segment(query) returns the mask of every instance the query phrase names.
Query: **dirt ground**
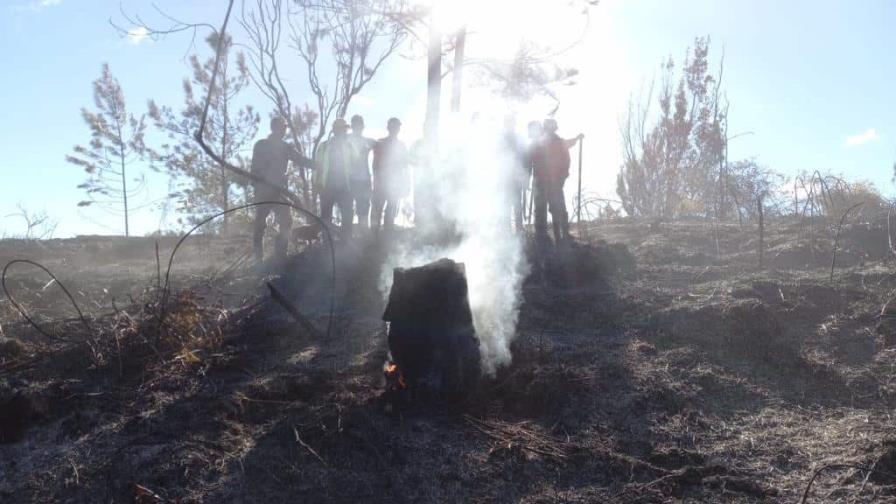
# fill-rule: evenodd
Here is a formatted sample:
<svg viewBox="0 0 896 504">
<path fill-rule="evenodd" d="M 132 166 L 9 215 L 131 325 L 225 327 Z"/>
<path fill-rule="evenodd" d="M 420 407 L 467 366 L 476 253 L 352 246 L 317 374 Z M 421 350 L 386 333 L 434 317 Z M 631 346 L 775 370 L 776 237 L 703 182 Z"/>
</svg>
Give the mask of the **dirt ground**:
<svg viewBox="0 0 896 504">
<path fill-rule="evenodd" d="M 169 300 L 159 303 L 168 257 L 176 239 L 161 239 L 157 263 L 154 239 L 90 238 L 41 242 L 0 241 L 0 258 L 37 260 L 56 274 L 86 313 L 83 323 L 60 290 L 45 274 L 23 263 L 11 266 L 6 287 L 48 333 L 73 342 L 49 340 L 27 325 L 5 297 L 0 304 L 0 502 L 799 502 L 814 475 L 806 502 L 896 502 L 896 308 L 888 305 L 896 287 L 884 226 L 859 223 L 844 227 L 830 279 L 834 231 L 824 223 L 773 222 L 765 232 L 763 266 L 758 264 L 756 227 L 703 222 L 641 223 L 623 220 L 575 226 L 576 245 L 537 257 L 531 246 L 532 274 L 526 279 L 512 364 L 485 379 L 460 403 L 419 405 L 390 413 L 384 400 L 385 327 L 380 319 L 385 301 L 377 284 L 386 249 L 369 238 L 337 246 L 336 317 L 328 336 L 329 251 L 319 243 L 309 246 L 283 267 L 254 272 L 247 264 L 248 241 L 234 238 L 191 237 L 174 262 Z M 268 281 L 316 326 L 313 331 L 298 323 L 269 296 Z"/>
</svg>

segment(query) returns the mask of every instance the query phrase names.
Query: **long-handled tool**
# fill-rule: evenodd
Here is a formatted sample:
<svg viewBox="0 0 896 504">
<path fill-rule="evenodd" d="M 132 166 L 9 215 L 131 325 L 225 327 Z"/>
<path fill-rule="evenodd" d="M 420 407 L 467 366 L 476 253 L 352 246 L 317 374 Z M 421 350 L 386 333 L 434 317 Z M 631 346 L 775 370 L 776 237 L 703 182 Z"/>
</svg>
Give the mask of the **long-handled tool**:
<svg viewBox="0 0 896 504">
<path fill-rule="evenodd" d="M 584 137 L 580 135 L 579 140 L 578 165 L 578 184 L 577 207 L 577 222 L 581 224 L 582 196 L 582 158 Z"/>
</svg>

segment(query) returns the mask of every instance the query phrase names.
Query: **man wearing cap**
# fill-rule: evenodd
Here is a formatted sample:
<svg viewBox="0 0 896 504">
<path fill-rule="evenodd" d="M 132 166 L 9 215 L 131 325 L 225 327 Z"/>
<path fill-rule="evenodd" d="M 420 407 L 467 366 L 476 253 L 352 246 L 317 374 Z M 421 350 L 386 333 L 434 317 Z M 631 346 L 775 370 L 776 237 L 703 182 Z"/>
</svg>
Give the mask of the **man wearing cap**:
<svg viewBox="0 0 896 504">
<path fill-rule="evenodd" d="M 312 167 L 311 160 L 307 158 L 294 146 L 283 140 L 287 130 L 287 123 L 281 116 L 274 116 L 270 123 L 271 132 L 269 136 L 256 142 L 253 151 L 250 172 L 264 181 L 252 181 L 254 202 L 275 201 L 285 201 L 281 189 L 286 189 L 288 185 L 287 174 L 288 164 L 291 160 L 294 166 Z M 290 207 L 283 205 L 258 205 L 256 211 L 253 227 L 253 252 L 256 263 L 260 264 L 263 259 L 263 238 L 268 214 L 274 212 L 274 219 L 279 230 L 275 243 L 275 255 L 281 259 L 286 258 L 289 235 L 292 222 Z"/>
<path fill-rule="evenodd" d="M 314 180 L 320 194 L 321 212 L 321 218 L 326 222 L 332 222 L 334 206 L 338 206 L 341 216 L 341 226 L 344 236 L 350 236 L 354 217 L 353 210 L 353 198 L 351 190 L 350 175 L 352 169 L 358 162 L 359 155 L 354 144 L 348 136 L 348 124 L 343 118 L 338 118 L 332 124 L 332 136 L 327 140 L 321 143 L 318 148 L 315 160 L 315 175 Z"/>
<path fill-rule="evenodd" d="M 566 140 L 557 135 L 558 126 L 556 120 L 549 118 L 543 122 L 543 134 L 540 140 L 535 143 L 530 153 L 535 187 L 534 204 L 536 240 L 547 241 L 547 210 L 551 212 L 554 238 L 557 243 L 570 238 L 567 213 L 563 186 L 569 175 L 570 161 L 569 149 L 585 136 L 581 134 L 573 139 Z"/>
<path fill-rule="evenodd" d="M 369 214 L 371 202 L 372 187 L 369 160 L 369 154 L 377 142 L 373 139 L 364 137 L 363 132 L 365 125 L 363 117 L 355 114 L 351 119 L 351 133 L 350 138 L 358 155 L 355 163 L 352 167 L 350 175 L 350 186 L 356 213 L 358 217 L 358 223 L 361 228 L 369 228 Z"/>
<path fill-rule="evenodd" d="M 404 143 L 397 138 L 402 123 L 395 117 L 388 119 L 387 125 L 388 137 L 379 140 L 374 148 L 373 169 L 373 208 L 371 214 L 373 228 L 378 230 L 384 210 L 383 227 L 391 230 L 401 201 L 408 194 L 410 187 L 408 164 L 408 150 Z"/>
</svg>

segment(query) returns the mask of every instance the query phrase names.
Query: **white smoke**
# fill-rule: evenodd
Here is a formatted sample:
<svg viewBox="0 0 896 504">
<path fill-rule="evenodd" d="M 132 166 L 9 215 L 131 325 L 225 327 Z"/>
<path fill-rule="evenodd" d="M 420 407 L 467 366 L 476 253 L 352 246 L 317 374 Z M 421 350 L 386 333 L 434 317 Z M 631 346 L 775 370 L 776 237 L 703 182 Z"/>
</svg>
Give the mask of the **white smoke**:
<svg viewBox="0 0 896 504">
<path fill-rule="evenodd" d="M 381 289 L 385 296 L 391 287 L 393 267 L 415 267 L 445 257 L 465 264 L 471 307 L 478 336 L 480 340 L 483 370 L 490 375 L 500 366 L 511 362 L 510 345 L 515 336 L 519 309 L 522 298 L 522 283 L 529 270 L 524 251 L 524 237 L 512 232 L 510 203 L 512 172 L 520 169 L 518 156 L 509 149 L 504 137 L 503 116 L 477 118 L 471 121 L 458 121 L 442 126 L 440 154 L 434 162 L 431 193 L 441 215 L 452 222 L 462 237 L 459 244 L 447 246 L 400 244 L 390 253 L 381 275 Z"/>
</svg>

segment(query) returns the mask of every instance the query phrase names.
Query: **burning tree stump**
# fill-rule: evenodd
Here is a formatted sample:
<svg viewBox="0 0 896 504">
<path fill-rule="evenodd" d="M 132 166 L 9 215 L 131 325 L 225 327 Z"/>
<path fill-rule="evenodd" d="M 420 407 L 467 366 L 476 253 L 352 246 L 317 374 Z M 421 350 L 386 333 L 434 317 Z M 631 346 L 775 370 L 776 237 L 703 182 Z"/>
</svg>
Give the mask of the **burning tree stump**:
<svg viewBox="0 0 896 504">
<path fill-rule="evenodd" d="M 410 397 L 424 399 L 431 398 L 452 400 L 473 389 L 480 375 L 480 351 L 468 298 L 468 289 L 464 265 L 448 259 L 442 259 L 418 268 L 396 268 L 393 273 L 393 284 L 383 319 L 389 322 L 388 342 L 394 365 L 387 366 L 386 375 L 402 389 L 408 389 Z"/>
</svg>

